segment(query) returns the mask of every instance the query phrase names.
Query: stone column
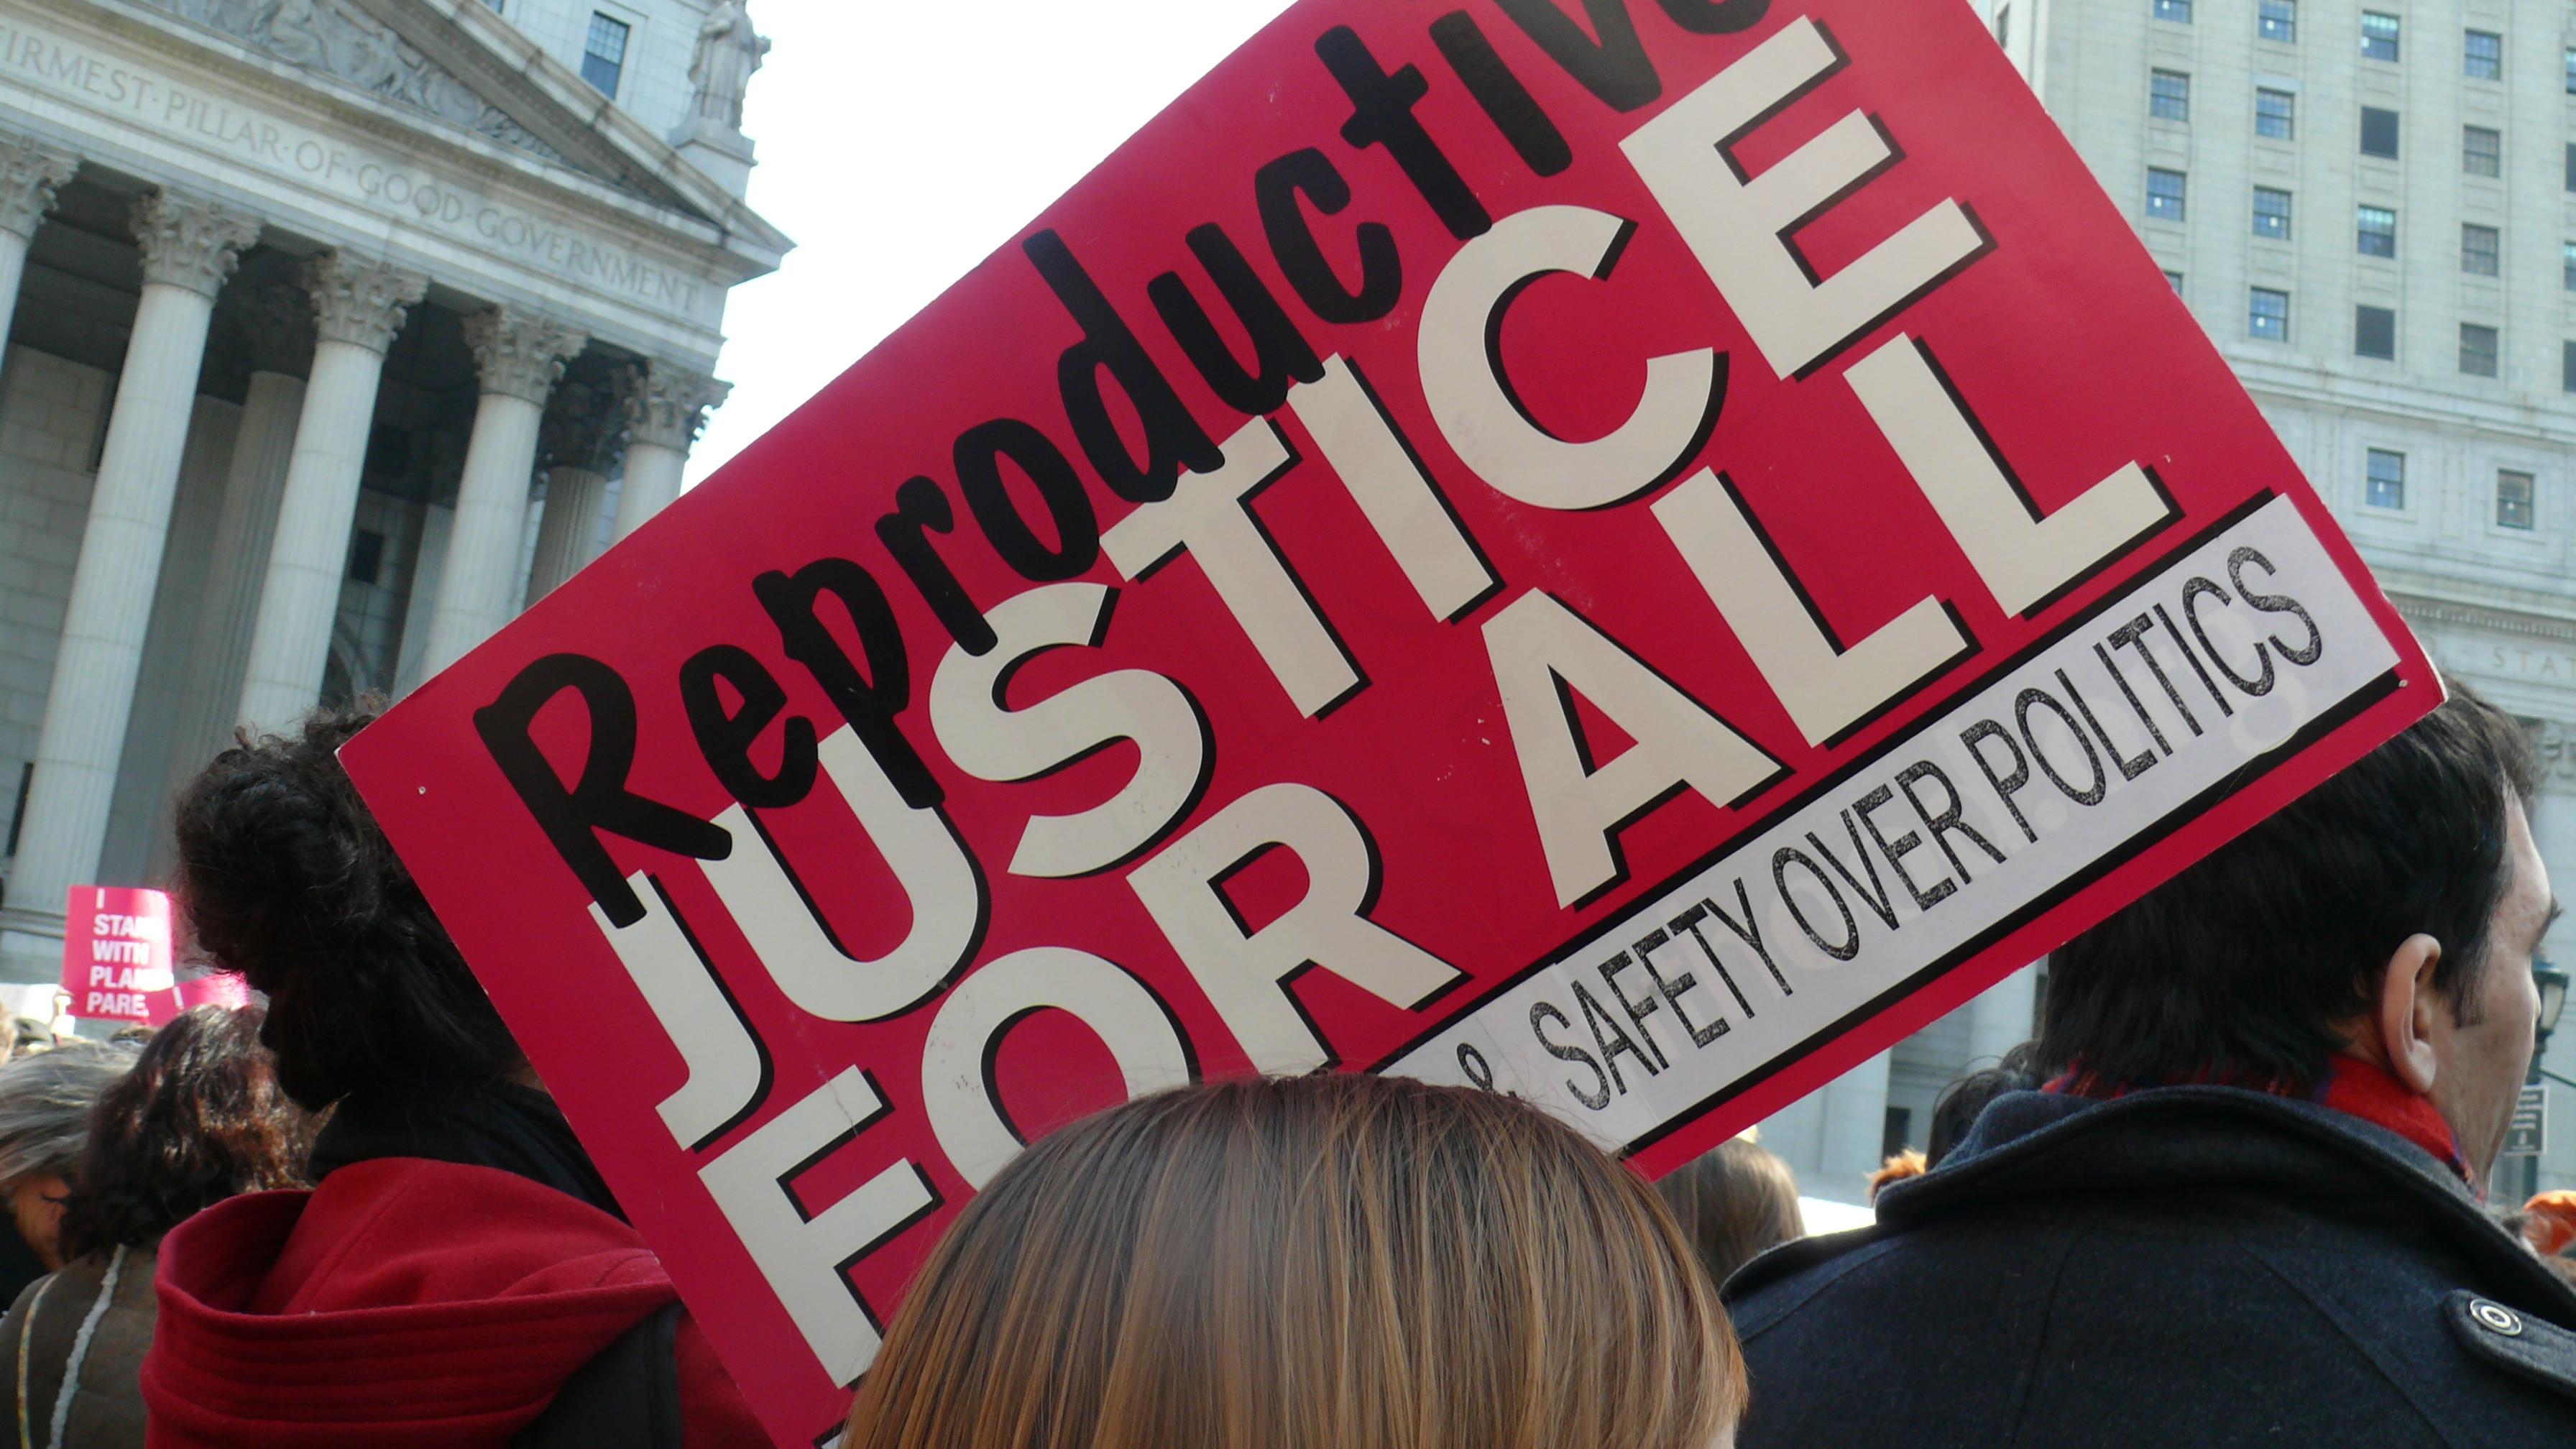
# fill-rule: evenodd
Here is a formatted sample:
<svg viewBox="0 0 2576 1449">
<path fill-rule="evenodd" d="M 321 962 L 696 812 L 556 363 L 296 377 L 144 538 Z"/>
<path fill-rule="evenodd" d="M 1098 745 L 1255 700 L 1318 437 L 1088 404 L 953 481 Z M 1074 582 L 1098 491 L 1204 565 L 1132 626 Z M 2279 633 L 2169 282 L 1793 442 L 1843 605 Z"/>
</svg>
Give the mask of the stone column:
<svg viewBox="0 0 2576 1449">
<path fill-rule="evenodd" d="M 428 285 L 425 278 L 338 252 L 327 252 L 308 261 L 303 278 L 314 312 L 317 336 L 310 385 L 306 391 L 244 672 L 238 718 L 248 728 L 273 730 L 288 726 L 317 700 L 330 642 L 386 350 Z"/>
<path fill-rule="evenodd" d="M 39 143 L 30 138 L 0 133 L 0 351 L 4 351 L 22 281 L 26 256 L 38 226 L 54 206 L 57 188 L 69 182 L 80 164 L 74 155 Z"/>
<path fill-rule="evenodd" d="M 302 289 L 282 283 L 257 289 L 237 315 L 252 344 L 253 369 L 214 531 L 209 574 L 198 612 L 179 721 L 174 731 L 167 778 L 185 782 L 223 747 L 236 720 L 242 676 L 261 599 L 263 583 L 315 347 L 311 302 Z"/>
<path fill-rule="evenodd" d="M 434 675 L 491 635 L 511 617 L 519 598 L 522 535 L 545 405 L 568 360 L 587 344 L 586 334 L 549 319 L 498 308 L 466 319 L 465 335 L 477 361 L 481 390 L 429 637 L 427 670 Z"/>
<path fill-rule="evenodd" d="M 704 424 L 706 412 L 724 403 L 732 385 L 667 363 L 654 362 L 649 369 L 630 369 L 626 404 L 631 429 L 613 537 L 620 541 L 679 496 L 687 456 Z"/>
<path fill-rule="evenodd" d="M 623 397 L 617 388 L 566 384 L 558 392 L 546 415 L 540 450 L 546 469 L 546 492 L 526 598 L 531 606 L 595 558 L 602 511 L 609 486 L 608 476 L 626 427 Z"/>
<path fill-rule="evenodd" d="M 138 199 L 132 213 L 145 279 L 98 470 L 44 715 L 11 898 L 13 914 L 36 911 L 56 924 L 69 886 L 87 883 L 99 860 L 216 294 L 260 229 L 256 218 L 163 189 Z"/>
</svg>

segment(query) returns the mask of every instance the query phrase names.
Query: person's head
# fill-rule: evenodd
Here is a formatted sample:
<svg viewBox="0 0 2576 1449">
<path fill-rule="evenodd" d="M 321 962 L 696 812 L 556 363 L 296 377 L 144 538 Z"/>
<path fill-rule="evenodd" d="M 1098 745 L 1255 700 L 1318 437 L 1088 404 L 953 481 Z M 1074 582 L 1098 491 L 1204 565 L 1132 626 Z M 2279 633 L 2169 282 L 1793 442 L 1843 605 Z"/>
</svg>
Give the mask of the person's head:
<svg viewBox="0 0 2576 1449">
<path fill-rule="evenodd" d="M 2381 1065 L 2443 1113 L 2481 1181 L 2498 1154 L 2535 1040 L 2533 956 L 2555 908 L 2524 812 L 2534 784 L 2530 744 L 2517 722 L 2456 684 L 2450 700 L 2407 731 L 2052 956 L 2040 1055 L 2107 1082 L 2227 1081 L 2306 1089 L 2325 1076 L 2333 1054 L 2347 1052 Z"/>
<path fill-rule="evenodd" d="M 215 964 L 240 974 L 270 1002 L 262 1039 L 275 1053 L 278 1078 L 293 1099 L 316 1111 L 355 1090 L 417 1088 L 506 1077 L 523 1066 L 525 1058 L 337 761 L 336 750 L 374 718 L 364 710 L 325 710 L 314 713 L 296 734 L 242 742 L 217 757 L 183 792 L 175 812 L 181 900 L 195 939 Z"/>
<path fill-rule="evenodd" d="M 65 1259 L 117 1246 L 146 1246 L 203 1207 L 241 1193 L 301 1185 L 312 1119 L 284 1096 L 270 1054 L 259 1043 L 262 1009 L 201 1006 L 181 1015 L 154 1034 L 128 1072 L 106 1089 L 90 1115 L 88 1141 L 62 1212 L 59 1249 Z"/>
<path fill-rule="evenodd" d="M 22 1057 L 0 1066 L 0 1188 L 20 1236 L 50 1271 L 66 1260 L 60 1244 L 60 1223 L 69 1185 L 86 1148 L 92 1111 L 105 1092 L 131 1069 L 137 1054 L 131 1046 L 73 1042 L 46 1052 Z"/>
<path fill-rule="evenodd" d="M 1362 1074 L 1206 1083 L 1139 1099 L 1039 1139 L 967 1205 L 917 1276 L 858 1395 L 845 1449 L 1550 1449 L 1577 1443 L 1636 1449 L 1704 1449 L 1728 1443 L 1744 1397 L 1742 1363 L 1711 1286 L 1650 1188 L 1569 1129 L 1513 1098 Z"/>
<path fill-rule="evenodd" d="M 1731 1139 L 1663 1178 L 1656 1189 L 1682 1225 L 1714 1283 L 1721 1284 L 1745 1263 L 1771 1247 L 1806 1236 L 1795 1177 L 1787 1162 L 1750 1139 Z"/>
<path fill-rule="evenodd" d="M 1996 1066 L 1968 1073 L 1947 1085 L 1937 1097 L 1931 1115 L 1924 1154 L 1926 1171 L 1938 1166 L 1964 1138 L 1989 1103 L 2008 1092 L 2031 1090 L 2039 1085 L 2042 1077 L 2036 1065 L 2037 1042 L 2025 1042 L 2007 1051 Z"/>
</svg>

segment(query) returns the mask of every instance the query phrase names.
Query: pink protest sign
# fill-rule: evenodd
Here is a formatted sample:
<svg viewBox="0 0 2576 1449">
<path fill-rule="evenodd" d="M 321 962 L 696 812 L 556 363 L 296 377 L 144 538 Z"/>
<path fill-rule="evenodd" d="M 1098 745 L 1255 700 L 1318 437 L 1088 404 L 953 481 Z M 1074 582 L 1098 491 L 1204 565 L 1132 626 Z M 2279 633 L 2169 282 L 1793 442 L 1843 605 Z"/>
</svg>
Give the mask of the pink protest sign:
<svg viewBox="0 0 2576 1449">
<path fill-rule="evenodd" d="M 158 1027 L 183 1011 L 199 1005 L 240 1006 L 248 999 L 240 978 L 227 974 L 180 970 L 178 963 L 181 934 L 170 895 L 160 890 L 128 887 L 83 886 L 72 889 L 67 905 L 62 989 L 71 996 L 69 1015 L 87 1019 L 124 1021 Z"/>
</svg>

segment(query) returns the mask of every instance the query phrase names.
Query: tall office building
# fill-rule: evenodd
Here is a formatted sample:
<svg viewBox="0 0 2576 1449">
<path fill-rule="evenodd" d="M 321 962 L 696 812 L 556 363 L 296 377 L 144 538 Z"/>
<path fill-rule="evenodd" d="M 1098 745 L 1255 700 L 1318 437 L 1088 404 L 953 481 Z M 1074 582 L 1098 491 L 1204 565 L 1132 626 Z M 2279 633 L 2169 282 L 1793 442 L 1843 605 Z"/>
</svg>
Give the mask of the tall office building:
<svg viewBox="0 0 2576 1449">
<path fill-rule="evenodd" d="M 1975 0 L 1993 33 L 2138 232 L 2439 664 L 2529 724 L 2545 775 L 2532 828 L 2561 893 L 2576 895 L 2576 6 L 2548 0 Z M 2029 972 L 2010 987 L 1913 1039 L 1771 1124 L 1767 1133 L 1821 1195 L 1847 1199 L 1879 1150 L 1921 1130 L 1938 1085 L 2029 1022 Z M 2558 1127 L 2535 1175 L 2544 1186 L 2576 1186 L 2576 1090 L 2551 1086 Z M 2554 1040 L 2546 1066 L 2576 1078 L 2576 1020 Z M 2576 964 L 2576 926 L 2561 924 L 2547 948 L 2561 964 Z"/>
</svg>

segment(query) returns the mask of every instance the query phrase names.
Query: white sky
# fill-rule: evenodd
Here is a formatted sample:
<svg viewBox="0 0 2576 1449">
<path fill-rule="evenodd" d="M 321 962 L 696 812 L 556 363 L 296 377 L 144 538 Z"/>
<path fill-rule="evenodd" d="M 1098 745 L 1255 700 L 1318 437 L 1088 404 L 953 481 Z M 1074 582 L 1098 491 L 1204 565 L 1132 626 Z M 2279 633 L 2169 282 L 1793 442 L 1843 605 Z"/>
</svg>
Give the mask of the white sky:
<svg viewBox="0 0 2576 1449">
<path fill-rule="evenodd" d="M 757 141 L 760 163 L 749 188 L 750 204 L 799 243 L 778 273 L 733 290 L 719 374 L 737 385 L 693 452 L 688 478 L 698 481 L 784 417 L 1023 226 L 1206 71 L 1287 6 L 1287 0 L 1115 0 L 1110 5 L 1018 0 L 889 5 L 857 0 L 752 0 L 754 20 L 775 46 L 751 87 L 744 128 Z"/>
</svg>

